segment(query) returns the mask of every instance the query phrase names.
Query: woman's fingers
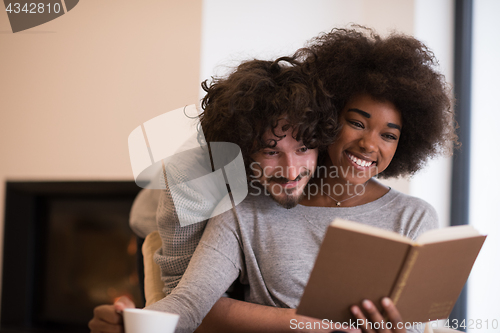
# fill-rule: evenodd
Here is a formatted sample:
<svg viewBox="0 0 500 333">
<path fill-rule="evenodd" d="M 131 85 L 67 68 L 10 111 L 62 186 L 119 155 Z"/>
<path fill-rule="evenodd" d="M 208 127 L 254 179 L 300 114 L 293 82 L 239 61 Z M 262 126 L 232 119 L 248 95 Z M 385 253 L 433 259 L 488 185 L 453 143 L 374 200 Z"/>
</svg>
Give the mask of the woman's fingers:
<svg viewBox="0 0 500 333">
<path fill-rule="evenodd" d="M 374 304 L 368 300 L 363 300 L 361 307 L 355 306 L 351 307 L 351 311 L 357 319 L 363 323 L 361 326 L 363 332 L 370 333 L 405 333 L 406 331 L 404 323 L 402 322 L 402 318 L 394 303 L 388 298 L 384 298 L 382 301 L 382 305 L 388 317 L 386 321 Z"/>
<path fill-rule="evenodd" d="M 392 322 L 393 326 L 393 332 L 400 333 L 402 333 L 406 332 L 405 326 L 402 320 L 402 318 L 399 312 L 394 304 L 390 298 L 386 297 L 382 299 L 382 305 L 387 314 L 390 321 Z"/>
<path fill-rule="evenodd" d="M 357 328 L 361 328 L 363 332 L 368 333 L 376 333 L 376 331 L 372 329 L 374 328 L 369 326 L 371 325 L 370 324 L 364 314 L 358 306 L 351 306 L 351 311 L 358 321 L 358 324 L 360 321 L 364 324 Z"/>
</svg>

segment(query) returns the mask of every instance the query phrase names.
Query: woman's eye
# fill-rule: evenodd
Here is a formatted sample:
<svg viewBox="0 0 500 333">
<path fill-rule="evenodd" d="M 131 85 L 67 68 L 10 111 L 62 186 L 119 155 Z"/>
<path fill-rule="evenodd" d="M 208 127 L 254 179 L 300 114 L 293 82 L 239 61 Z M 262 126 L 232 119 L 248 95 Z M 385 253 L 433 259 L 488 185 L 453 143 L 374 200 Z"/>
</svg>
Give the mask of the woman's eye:
<svg viewBox="0 0 500 333">
<path fill-rule="evenodd" d="M 390 134 L 384 134 L 386 135 L 382 135 L 389 140 L 395 140 L 399 139 L 394 135 Z"/>
<path fill-rule="evenodd" d="M 349 121 L 349 123 L 355 127 L 362 128 L 364 128 L 363 124 L 357 121 Z"/>
<path fill-rule="evenodd" d="M 299 150 L 299 152 L 303 153 L 309 150 L 307 147 L 301 147 Z"/>
</svg>

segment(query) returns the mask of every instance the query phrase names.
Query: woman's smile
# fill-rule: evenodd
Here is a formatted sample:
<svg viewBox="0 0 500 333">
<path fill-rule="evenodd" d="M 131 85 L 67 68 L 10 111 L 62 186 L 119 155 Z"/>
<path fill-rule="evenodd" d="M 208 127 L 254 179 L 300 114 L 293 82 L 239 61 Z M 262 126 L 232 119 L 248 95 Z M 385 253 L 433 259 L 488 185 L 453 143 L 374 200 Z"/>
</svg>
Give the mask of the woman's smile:
<svg viewBox="0 0 500 333">
<path fill-rule="evenodd" d="M 339 167 L 339 179 L 332 181 L 342 183 L 361 184 L 365 183 L 372 177 L 385 170 L 392 160 L 397 148 L 402 126 L 401 114 L 392 103 L 375 99 L 368 95 L 360 95 L 353 98 L 347 103 L 340 116 L 341 130 L 337 139 L 328 149 L 331 165 Z"/>
<path fill-rule="evenodd" d="M 345 153 L 349 160 L 353 162 L 354 167 L 355 167 L 362 170 L 366 170 L 373 166 L 376 166 L 376 162 L 372 160 L 360 157 L 355 156 L 352 152 L 345 151 Z"/>
</svg>

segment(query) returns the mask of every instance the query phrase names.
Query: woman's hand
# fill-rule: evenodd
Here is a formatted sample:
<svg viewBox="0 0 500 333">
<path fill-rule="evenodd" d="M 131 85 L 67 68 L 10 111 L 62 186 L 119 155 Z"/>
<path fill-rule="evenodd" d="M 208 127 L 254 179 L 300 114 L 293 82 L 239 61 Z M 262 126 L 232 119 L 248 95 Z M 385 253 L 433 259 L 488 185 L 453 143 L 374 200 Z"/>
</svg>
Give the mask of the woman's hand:
<svg viewBox="0 0 500 333">
<path fill-rule="evenodd" d="M 362 330 L 366 333 L 406 333 L 405 326 L 400 314 L 393 302 L 388 298 L 386 297 L 382 299 L 381 303 L 388 316 L 388 321 L 385 321 L 383 317 L 372 302 L 368 300 L 364 300 L 362 303 L 362 309 L 357 306 L 352 306 L 351 311 L 358 320 L 363 320 Z"/>
</svg>

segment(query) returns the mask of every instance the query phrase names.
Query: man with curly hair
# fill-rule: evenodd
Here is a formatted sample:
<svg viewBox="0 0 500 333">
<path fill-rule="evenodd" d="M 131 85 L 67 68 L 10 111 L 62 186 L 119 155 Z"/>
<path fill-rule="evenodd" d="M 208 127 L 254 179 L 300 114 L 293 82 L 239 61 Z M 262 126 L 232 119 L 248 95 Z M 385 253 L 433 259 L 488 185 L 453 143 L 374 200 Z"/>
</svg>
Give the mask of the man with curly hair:
<svg viewBox="0 0 500 333">
<path fill-rule="evenodd" d="M 337 128 L 328 97 L 317 82 L 313 82 L 312 77 L 303 73 L 301 64 L 291 58 L 281 58 L 275 61 L 252 60 L 244 62 L 226 78 L 215 78 L 211 84 L 202 83 L 202 87 L 207 93 L 202 101 L 203 112 L 199 117 L 204 136 L 199 139 L 208 142 L 229 142 L 237 144 L 241 151 L 249 182 L 253 183 L 253 189 L 258 188 L 279 205 L 287 209 L 295 207 L 304 195 L 304 190 L 316 167 L 318 155 L 318 147 L 325 147 L 333 141 Z M 161 269 L 165 287 L 164 291 L 167 295 L 177 286 L 205 229 L 207 221 L 181 227 L 171 193 L 168 187 L 160 195 L 157 216 L 158 229 L 164 245 L 155 258 Z M 121 328 L 121 317 L 114 311 L 133 306 L 130 300 L 122 298 L 112 306 L 100 306 L 96 308 L 94 317 L 89 324 L 92 332 L 105 332 Z M 223 297 L 219 308 L 225 307 L 230 301 Z M 183 207 L 187 210 L 194 209 L 204 203 L 196 203 L 194 207 Z M 215 318 L 219 318 L 225 311 L 219 311 Z M 179 167 L 175 165 L 167 165 L 166 169 Z M 193 161 L 200 156 L 190 156 Z M 247 304 L 240 303 L 244 308 Z"/>
<path fill-rule="evenodd" d="M 293 210 L 271 205 L 263 195 L 251 195 L 235 209 L 211 219 L 184 275 L 177 288 L 168 296 L 149 308 L 180 313 L 178 332 L 193 332 L 213 305 L 212 313 L 199 329 L 220 331 L 277 332 L 293 330 L 292 321 L 297 319 L 294 309 L 298 304 L 327 225 L 334 217 L 341 217 L 395 231 L 414 238 L 428 229 L 437 227 L 437 217 L 433 208 L 422 200 L 405 195 L 378 183 L 369 172 L 358 173 L 352 176 L 341 172 L 338 176 L 320 175 L 312 181 L 324 181 L 334 186 L 361 185 L 365 191 L 351 195 L 346 189 L 339 194 L 323 190 L 303 198 Z M 332 168 L 344 167 L 359 171 L 376 171 L 383 177 L 414 175 L 430 157 L 450 152 L 457 143 L 450 94 L 443 77 L 435 69 L 435 57 L 422 43 L 411 37 L 397 34 L 383 39 L 370 30 L 358 29 L 337 29 L 314 40 L 309 47 L 295 56 L 303 62 L 302 68 L 313 91 L 326 93 L 312 99 L 320 108 L 311 107 L 311 112 L 300 112 L 299 118 L 291 117 L 291 124 L 299 123 L 296 119 L 310 120 L 319 109 L 319 119 L 307 129 L 280 124 L 280 117 L 273 121 L 272 129 L 260 132 L 264 142 L 280 139 L 277 144 L 258 146 L 259 142 L 248 144 L 248 160 L 272 161 L 280 155 L 280 147 L 290 134 L 306 143 L 316 130 L 326 129 L 324 119 L 339 121 L 341 131 L 325 131 L 316 136 L 319 148 L 326 152 L 320 164 Z M 248 286 L 244 299 L 257 305 L 218 298 L 237 277 Z M 384 319 L 369 299 L 355 306 L 351 310 L 355 318 L 378 322 Z M 382 305 L 393 323 L 401 321 L 398 311 L 389 299 L 384 299 Z M 231 135 L 245 135 L 247 130 L 260 129 L 259 123 L 237 128 Z M 333 330 L 321 325 L 301 326 L 311 332 L 325 332 Z M 365 325 L 360 329 L 370 333 L 380 331 Z M 230 113 L 222 118 L 237 127 Z M 290 181 L 293 189 L 297 185 L 289 178 L 282 188 L 286 189 Z M 394 325 L 395 329 L 383 332 L 407 332 Z M 272 190 L 264 177 L 260 184 Z M 217 314 L 224 319 L 214 323 Z M 276 185 L 279 178 L 272 179 Z M 251 100 L 244 105 L 253 105 Z"/>
</svg>

